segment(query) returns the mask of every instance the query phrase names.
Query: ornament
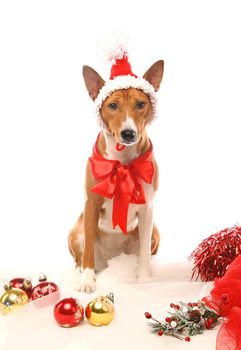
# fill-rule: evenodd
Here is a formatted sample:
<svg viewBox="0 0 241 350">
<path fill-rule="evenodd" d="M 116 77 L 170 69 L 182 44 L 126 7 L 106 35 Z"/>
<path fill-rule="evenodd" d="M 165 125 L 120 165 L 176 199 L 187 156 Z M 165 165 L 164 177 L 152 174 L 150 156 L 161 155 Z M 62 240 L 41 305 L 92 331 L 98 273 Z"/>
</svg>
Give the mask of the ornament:
<svg viewBox="0 0 241 350">
<path fill-rule="evenodd" d="M 48 299 L 48 302 L 46 299 L 45 302 L 42 304 L 37 304 L 43 306 L 50 305 L 54 302 L 56 302 L 59 298 L 60 294 L 58 286 L 55 283 L 47 281 L 47 277 L 43 274 L 41 274 L 39 278 L 39 282 L 41 282 L 33 288 L 31 294 L 31 298 L 33 301 L 40 298 L 53 294 L 53 297 Z"/>
<path fill-rule="evenodd" d="M 79 324 L 84 318 L 84 309 L 83 307 L 77 299 L 71 298 L 65 298 L 60 301 L 55 305 L 54 310 L 54 315 L 55 319 L 60 326 L 68 328 L 73 327 Z"/>
<path fill-rule="evenodd" d="M 29 299 L 26 293 L 22 290 L 17 288 L 13 288 L 9 283 L 7 285 L 7 282 L 4 286 L 5 291 L 1 297 L 0 300 L 0 308 L 3 314 L 7 314 L 12 311 L 16 310 L 22 306 L 26 305 L 29 301 Z"/>
<path fill-rule="evenodd" d="M 22 289 L 28 296 L 29 300 L 31 298 L 32 286 L 31 279 L 29 278 L 15 278 L 9 281 L 10 285 L 14 288 Z"/>
<path fill-rule="evenodd" d="M 91 324 L 95 326 L 99 326 L 108 325 L 112 320 L 114 316 L 114 303 L 113 294 L 111 293 L 110 295 L 106 296 L 100 296 L 89 302 L 85 309 L 85 314 L 88 320 Z"/>
<path fill-rule="evenodd" d="M 222 277 L 225 273 L 227 268 L 230 264 L 237 256 L 241 254 L 241 226 L 236 225 L 232 227 L 224 229 L 210 236 L 206 239 L 202 241 L 199 245 L 192 253 L 189 258 L 191 260 L 194 262 L 194 266 L 193 270 L 192 279 L 196 275 L 196 280 L 200 276 L 201 281 L 211 281 L 218 277 Z"/>
</svg>

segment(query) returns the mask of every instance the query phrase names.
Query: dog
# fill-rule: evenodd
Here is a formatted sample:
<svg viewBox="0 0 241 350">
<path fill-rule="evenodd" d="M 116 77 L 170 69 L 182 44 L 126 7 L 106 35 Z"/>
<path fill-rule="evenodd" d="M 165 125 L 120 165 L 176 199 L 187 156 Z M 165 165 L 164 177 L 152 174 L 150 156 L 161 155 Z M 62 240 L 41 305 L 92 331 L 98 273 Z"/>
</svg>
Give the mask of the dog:
<svg viewBox="0 0 241 350">
<path fill-rule="evenodd" d="M 97 112 L 102 128 L 95 143 L 92 155 L 87 162 L 85 187 L 86 199 L 83 213 L 79 217 L 68 237 L 69 250 L 75 260 L 76 266 L 82 270 L 79 291 L 89 293 L 96 290 L 96 280 L 95 273 L 106 267 L 108 260 L 123 253 L 139 255 L 138 270 L 138 282 L 147 281 L 151 273 L 150 268 L 150 256 L 157 253 L 161 236 L 153 221 L 153 200 L 158 187 L 158 167 L 153 154 L 152 145 L 147 135 L 146 126 L 154 119 L 156 93 L 159 88 L 163 76 L 164 62 L 160 60 L 154 63 L 140 79 L 132 71 L 125 50 L 123 55 L 116 58 L 112 67 L 110 80 L 105 82 L 95 70 L 88 66 L 83 66 L 83 76 L 88 93 L 91 98 L 95 103 Z"/>
</svg>

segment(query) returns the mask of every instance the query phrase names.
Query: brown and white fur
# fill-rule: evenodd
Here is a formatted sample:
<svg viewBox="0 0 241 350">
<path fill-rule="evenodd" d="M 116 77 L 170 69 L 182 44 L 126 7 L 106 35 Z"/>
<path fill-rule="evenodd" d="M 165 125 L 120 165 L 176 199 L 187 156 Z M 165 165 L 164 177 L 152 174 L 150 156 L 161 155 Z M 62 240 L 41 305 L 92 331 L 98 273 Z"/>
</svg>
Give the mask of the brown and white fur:
<svg viewBox="0 0 241 350">
<path fill-rule="evenodd" d="M 95 273 L 107 266 L 107 260 L 122 253 L 139 255 L 138 281 L 145 281 L 150 275 L 150 254 L 157 254 L 160 238 L 158 230 L 153 222 L 153 199 L 158 186 L 158 168 L 156 162 L 153 158 L 155 170 L 152 184 L 142 183 L 145 193 L 146 203 L 141 205 L 135 204 L 129 204 L 127 227 L 127 236 L 122 233 L 118 226 L 113 230 L 112 223 L 112 200 L 103 197 L 90 191 L 95 182 L 91 170 L 89 162 L 87 162 L 85 187 L 86 193 L 86 198 L 84 210 L 68 236 L 69 249 L 74 258 L 77 267 L 81 267 L 82 271 L 79 291 L 90 293 L 95 290 Z M 101 117 L 109 131 L 102 130 L 97 145 L 100 153 L 108 159 L 118 160 L 126 165 L 149 149 L 150 143 L 146 133 L 145 127 L 153 119 L 153 109 L 149 98 L 143 91 L 132 88 L 114 91 L 104 102 L 100 110 Z M 83 72 L 84 80 L 90 96 L 94 101 L 99 91 L 104 84 L 104 80 L 100 77 L 98 73 L 88 66 L 83 66 Z M 157 91 L 162 79 L 164 62 L 158 60 L 143 76 Z M 133 130 L 135 135 L 131 142 L 123 140 L 121 132 L 124 130 Z M 124 149 L 120 151 L 116 150 L 117 143 L 126 145 Z"/>
</svg>

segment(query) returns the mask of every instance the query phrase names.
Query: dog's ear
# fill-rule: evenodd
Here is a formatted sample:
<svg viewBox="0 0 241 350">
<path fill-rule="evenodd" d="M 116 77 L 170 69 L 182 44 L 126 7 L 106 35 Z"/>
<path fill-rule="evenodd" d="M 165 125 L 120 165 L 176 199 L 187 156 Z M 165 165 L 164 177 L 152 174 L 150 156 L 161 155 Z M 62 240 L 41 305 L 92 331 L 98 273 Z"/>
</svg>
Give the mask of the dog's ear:
<svg viewBox="0 0 241 350">
<path fill-rule="evenodd" d="M 147 70 L 143 76 L 144 79 L 146 80 L 154 87 L 155 91 L 158 91 L 160 84 L 162 80 L 164 68 L 164 61 L 162 60 L 160 60 L 156 62 Z"/>
<path fill-rule="evenodd" d="M 95 100 L 98 95 L 99 91 L 101 88 L 105 83 L 105 82 L 101 77 L 95 70 L 88 66 L 83 66 L 83 70 L 82 71 L 86 87 L 88 91 L 89 95 L 93 101 Z"/>
</svg>

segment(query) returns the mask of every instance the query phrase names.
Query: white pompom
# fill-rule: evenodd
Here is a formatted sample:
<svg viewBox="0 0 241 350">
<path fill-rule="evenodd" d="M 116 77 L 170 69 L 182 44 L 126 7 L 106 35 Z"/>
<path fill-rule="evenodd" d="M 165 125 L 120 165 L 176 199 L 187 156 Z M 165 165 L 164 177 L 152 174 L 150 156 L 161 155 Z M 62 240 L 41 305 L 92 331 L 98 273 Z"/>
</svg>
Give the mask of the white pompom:
<svg viewBox="0 0 241 350">
<path fill-rule="evenodd" d="M 125 56 L 128 56 L 128 45 L 129 39 L 126 34 L 122 31 L 118 29 L 111 33 L 107 36 L 100 40 L 99 44 L 98 45 L 98 53 L 102 60 L 109 62 L 113 62 L 113 63 L 118 59 L 122 59 L 124 55 Z"/>
</svg>

